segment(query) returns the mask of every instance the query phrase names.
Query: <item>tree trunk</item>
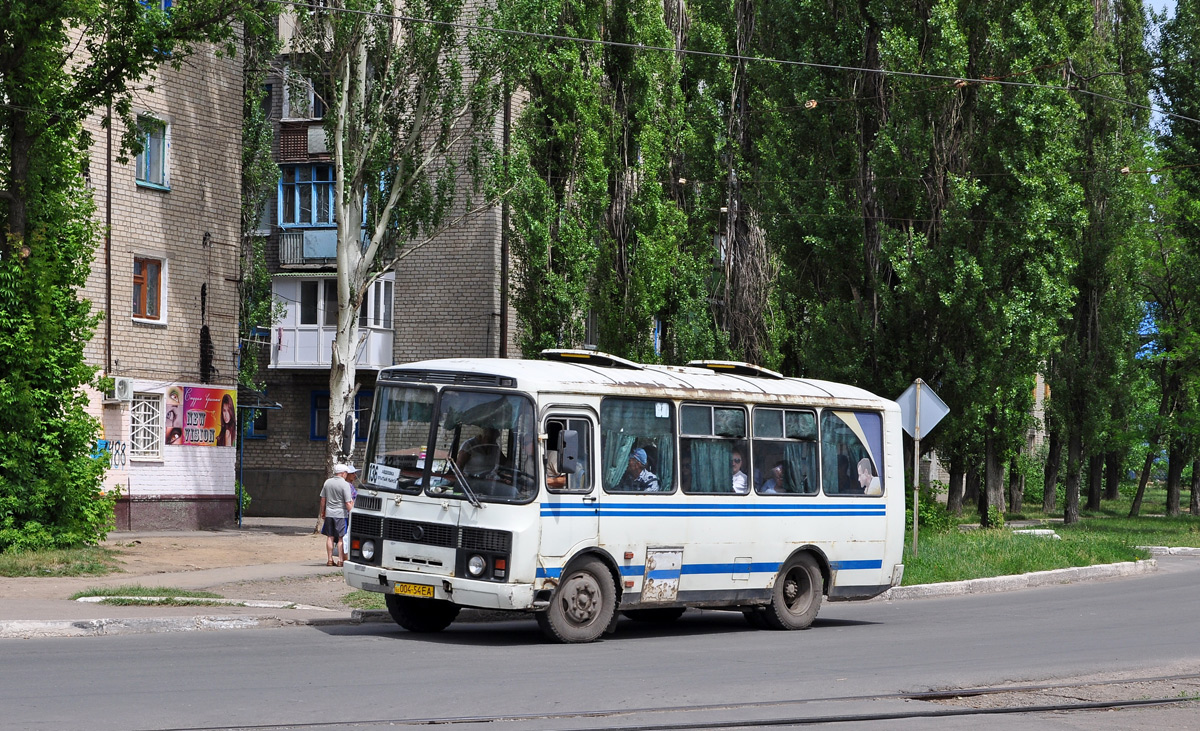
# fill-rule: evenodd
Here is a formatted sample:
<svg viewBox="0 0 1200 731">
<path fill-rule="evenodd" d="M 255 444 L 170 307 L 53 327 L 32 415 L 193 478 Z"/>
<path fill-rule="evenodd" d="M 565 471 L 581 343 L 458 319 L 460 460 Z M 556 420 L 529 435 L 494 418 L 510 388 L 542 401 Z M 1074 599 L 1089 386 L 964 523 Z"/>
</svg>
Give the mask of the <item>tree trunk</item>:
<svg viewBox="0 0 1200 731">
<path fill-rule="evenodd" d="M 1139 478 L 1138 488 L 1135 493 L 1128 516 L 1135 517 L 1139 515 L 1141 506 L 1155 456 L 1159 445 L 1153 440 L 1149 445 L 1142 469 Z"/>
<path fill-rule="evenodd" d="M 1194 516 L 1200 516 L 1200 458 L 1192 462 L 1192 477 L 1190 495 L 1190 513 Z"/>
<path fill-rule="evenodd" d="M 1183 441 L 1178 438 L 1173 438 L 1170 444 L 1168 456 L 1166 515 L 1174 518 L 1181 514 L 1181 481 L 1184 464 L 1184 457 L 1185 451 Z"/>
<path fill-rule="evenodd" d="M 1062 453 L 1062 442 L 1060 432 L 1056 429 L 1050 432 L 1048 453 L 1044 471 L 1044 483 L 1042 511 L 1048 515 L 1055 510 L 1056 492 Z"/>
<path fill-rule="evenodd" d="M 1099 454 L 1090 456 L 1088 464 L 1088 488 L 1086 509 L 1090 511 L 1098 511 L 1101 507 L 1103 468 L 1103 456 Z"/>
<path fill-rule="evenodd" d="M 969 504 L 973 505 L 978 502 L 980 493 L 980 472 L 978 466 L 971 466 L 966 473 L 963 500 L 964 505 Z"/>
<path fill-rule="evenodd" d="M 1021 511 L 1023 507 L 1023 499 L 1026 480 L 1019 468 L 1018 460 L 1015 458 L 1010 462 L 1008 483 L 1009 491 L 1009 508 L 1010 512 L 1017 513 Z"/>
<path fill-rule="evenodd" d="M 1004 492 L 1003 467 L 999 456 L 995 437 L 990 435 L 985 440 L 984 488 L 982 494 L 982 498 L 979 502 L 980 510 L 980 524 L 985 527 L 994 527 L 989 519 L 989 509 L 994 506 L 1001 515 L 1004 511 Z"/>
<path fill-rule="evenodd" d="M 951 515 L 962 515 L 965 472 L 962 467 L 962 461 L 958 458 L 952 458 L 950 463 L 947 502 L 947 510 Z"/>
<path fill-rule="evenodd" d="M 1079 522 L 1079 496 L 1082 449 L 1082 436 L 1078 427 L 1071 426 L 1067 450 L 1068 454 L 1067 463 L 1066 488 L 1064 511 L 1064 523 L 1068 525 Z"/>
<path fill-rule="evenodd" d="M 1119 488 L 1124 454 L 1122 450 L 1112 450 L 1107 453 L 1105 457 L 1105 480 L 1104 499 L 1109 501 L 1118 499 L 1120 497 Z"/>
</svg>

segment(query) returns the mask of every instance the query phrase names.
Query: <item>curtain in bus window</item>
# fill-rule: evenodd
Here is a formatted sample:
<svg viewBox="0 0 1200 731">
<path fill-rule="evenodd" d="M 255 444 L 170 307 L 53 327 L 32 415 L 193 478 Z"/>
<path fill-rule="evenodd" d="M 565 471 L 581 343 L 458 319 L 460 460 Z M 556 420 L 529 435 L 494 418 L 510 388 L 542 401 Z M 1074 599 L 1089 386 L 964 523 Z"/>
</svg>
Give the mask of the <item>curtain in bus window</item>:
<svg viewBox="0 0 1200 731">
<path fill-rule="evenodd" d="M 814 494 L 817 490 L 814 445 L 810 443 L 790 443 L 785 445 L 785 468 L 784 483 L 788 492 L 803 494 Z"/>
<path fill-rule="evenodd" d="M 691 440 L 690 447 L 692 478 L 691 491 L 705 493 L 732 493 L 731 459 L 732 455 L 732 443 L 727 441 L 711 440 Z"/>
<path fill-rule="evenodd" d="M 849 495 L 880 494 L 883 477 L 881 468 L 882 446 L 881 418 L 878 413 L 868 412 L 827 411 L 821 415 L 821 440 L 823 473 L 823 486 L 826 493 Z M 860 473 L 860 464 L 864 466 L 866 474 Z"/>
<path fill-rule="evenodd" d="M 632 451 L 635 439 L 632 435 L 625 435 L 618 432 L 605 432 L 603 456 L 604 470 L 604 484 L 609 489 L 613 489 L 618 485 L 627 468 L 629 455 Z"/>
</svg>

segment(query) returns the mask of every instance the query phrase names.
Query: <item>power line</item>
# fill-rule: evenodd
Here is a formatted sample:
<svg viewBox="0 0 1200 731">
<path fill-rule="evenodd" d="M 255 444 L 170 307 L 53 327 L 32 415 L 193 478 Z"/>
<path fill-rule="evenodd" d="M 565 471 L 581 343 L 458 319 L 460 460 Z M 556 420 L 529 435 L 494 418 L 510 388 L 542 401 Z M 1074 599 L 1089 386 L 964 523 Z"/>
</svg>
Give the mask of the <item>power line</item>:
<svg viewBox="0 0 1200 731">
<path fill-rule="evenodd" d="M 470 31 L 482 31 L 517 36 L 643 51 L 654 51 L 742 62 L 752 62 L 840 71 L 847 71 L 905 77 L 932 79 L 950 82 L 956 87 L 974 84 L 981 85 L 988 84 L 1054 91 L 1064 91 L 1088 95 L 1147 110 L 1166 117 L 1200 124 L 1200 120 L 1169 112 L 1154 106 L 1140 104 L 1085 89 L 1015 81 L 987 76 L 976 78 L 842 65 L 731 54 L 693 49 L 658 46 L 609 40 L 587 38 L 433 19 L 413 16 L 343 8 L 320 7 L 322 11 L 355 14 L 383 19 L 447 27 Z M 289 0 L 269 0 L 277 5 L 311 9 L 311 4 Z"/>
</svg>

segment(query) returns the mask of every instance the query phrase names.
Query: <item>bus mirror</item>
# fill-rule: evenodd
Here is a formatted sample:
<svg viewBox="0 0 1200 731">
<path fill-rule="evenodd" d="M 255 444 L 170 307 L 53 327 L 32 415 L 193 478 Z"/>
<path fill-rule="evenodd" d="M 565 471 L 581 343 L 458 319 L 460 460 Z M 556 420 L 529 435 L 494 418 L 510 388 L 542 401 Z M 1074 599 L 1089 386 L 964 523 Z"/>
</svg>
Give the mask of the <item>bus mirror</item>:
<svg viewBox="0 0 1200 731">
<path fill-rule="evenodd" d="M 566 474 L 575 474 L 580 470 L 579 457 L 579 439 L 577 430 L 564 430 L 559 433 L 558 443 L 559 465 L 559 472 Z"/>
</svg>

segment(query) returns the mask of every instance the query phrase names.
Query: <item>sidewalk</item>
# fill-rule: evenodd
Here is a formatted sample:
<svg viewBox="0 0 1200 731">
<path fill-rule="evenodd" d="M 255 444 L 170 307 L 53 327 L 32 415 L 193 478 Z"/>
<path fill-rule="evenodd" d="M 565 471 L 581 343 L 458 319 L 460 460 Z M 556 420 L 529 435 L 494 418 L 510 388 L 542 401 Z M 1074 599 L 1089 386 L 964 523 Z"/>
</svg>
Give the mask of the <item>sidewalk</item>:
<svg viewBox="0 0 1200 731">
<path fill-rule="evenodd" d="M 386 612 L 353 610 L 340 601 L 351 589 L 341 580 L 342 570 L 326 566 L 324 537 L 313 533 L 313 519 L 244 519 L 242 528 L 186 532 L 114 532 L 103 545 L 119 551 L 124 572 L 102 576 L 27 578 L 0 578 L 0 639 L 59 636 L 84 636 L 305 625 L 356 624 L 364 622 L 390 622 Z M 1156 570 L 1156 561 L 1152 560 L 933 585 L 893 588 L 877 601 L 990 592 L 1132 575 Z M 134 585 L 210 591 L 246 605 L 194 606 L 116 606 L 68 599 L 91 588 Z M 495 612 L 464 610 L 457 622 L 494 620 Z"/>
</svg>

